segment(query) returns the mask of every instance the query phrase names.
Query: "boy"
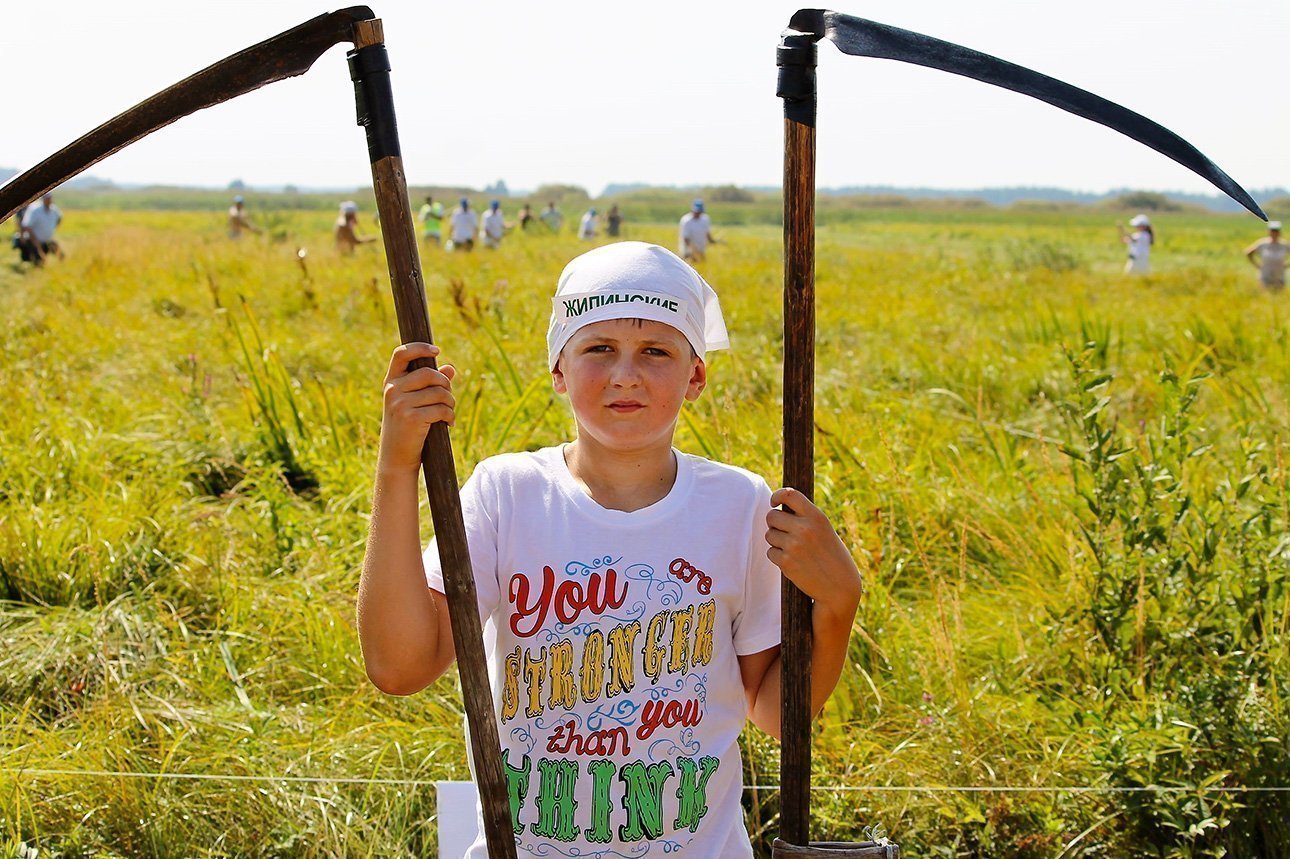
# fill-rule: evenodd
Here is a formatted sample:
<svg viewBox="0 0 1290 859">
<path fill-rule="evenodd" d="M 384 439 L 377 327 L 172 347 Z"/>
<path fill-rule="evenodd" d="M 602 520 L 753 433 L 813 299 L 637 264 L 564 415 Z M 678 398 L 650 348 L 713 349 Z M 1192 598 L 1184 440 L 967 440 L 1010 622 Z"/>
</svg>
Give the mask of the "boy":
<svg viewBox="0 0 1290 859">
<path fill-rule="evenodd" d="M 573 259 L 560 277 L 548 334 L 548 362 L 555 391 L 569 397 L 578 430 L 573 442 L 535 452 L 502 455 L 482 462 L 461 489 L 519 856 L 751 857 L 751 845 L 742 821 L 739 734 L 747 718 L 777 737 L 780 723 L 779 570 L 814 598 L 813 712 L 819 712 L 838 680 L 862 586 L 855 563 L 823 514 L 794 489 L 771 490 L 752 473 L 673 450 L 672 441 L 681 406 L 698 398 L 707 385 L 706 350 L 729 347 L 717 295 L 688 264 L 659 246 L 623 241 Z M 405 370 L 412 359 L 439 354 L 426 343 L 395 349 L 385 383 L 385 401 L 371 529 L 359 595 L 359 629 L 368 676 L 385 693 L 412 694 L 440 677 L 455 658 L 436 547 L 418 546 L 417 497 L 421 446 L 432 421 L 453 421 L 452 368 Z M 486 857 L 482 835 L 468 853 L 470 859 Z"/>
</svg>

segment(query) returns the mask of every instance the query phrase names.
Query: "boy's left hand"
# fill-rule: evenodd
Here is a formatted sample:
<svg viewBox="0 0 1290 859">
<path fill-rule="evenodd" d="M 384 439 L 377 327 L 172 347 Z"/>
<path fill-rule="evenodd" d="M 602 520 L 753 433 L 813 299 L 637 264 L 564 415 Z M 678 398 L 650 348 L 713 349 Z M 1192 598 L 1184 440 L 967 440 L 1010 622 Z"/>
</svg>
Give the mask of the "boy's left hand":
<svg viewBox="0 0 1290 859">
<path fill-rule="evenodd" d="M 766 539 L 770 547 L 766 555 L 800 590 L 822 607 L 828 607 L 853 616 L 861 596 L 862 578 L 850 553 L 823 512 L 802 493 L 792 488 L 780 488 L 771 495 L 771 503 L 777 507 L 768 513 Z M 786 510 L 777 509 L 782 504 Z"/>
</svg>

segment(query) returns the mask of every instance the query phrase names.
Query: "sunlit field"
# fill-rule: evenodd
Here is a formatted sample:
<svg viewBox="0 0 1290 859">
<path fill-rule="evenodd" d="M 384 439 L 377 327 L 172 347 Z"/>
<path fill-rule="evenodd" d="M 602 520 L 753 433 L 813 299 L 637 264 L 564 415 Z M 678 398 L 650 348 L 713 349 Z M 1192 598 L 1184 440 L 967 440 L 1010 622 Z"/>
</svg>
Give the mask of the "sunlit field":
<svg viewBox="0 0 1290 859">
<path fill-rule="evenodd" d="M 879 825 L 912 857 L 1290 857 L 1290 536 L 1288 295 L 1267 295 L 1240 251 L 1264 231 L 1253 217 L 1160 213 L 1153 275 L 1126 278 L 1115 211 L 867 208 L 820 226 L 818 256 L 817 498 L 852 547 L 868 584 L 843 678 L 814 735 L 815 835 L 848 841 Z M 69 256 L 40 270 L 0 265 L 0 856 L 341 856 L 433 856 L 438 832 L 432 780 L 468 778 L 455 677 L 402 700 L 381 694 L 365 679 L 353 617 L 379 431 L 382 377 L 398 336 L 380 243 L 343 259 L 332 250 L 328 211 L 269 211 L 267 202 L 250 210 L 266 234 L 229 241 L 221 212 L 68 211 L 62 235 Z M 498 252 L 422 252 L 435 338 L 460 371 L 454 447 L 462 480 L 480 458 L 571 438 L 571 412 L 549 386 L 543 337 L 556 275 L 586 244 L 573 239 L 569 211 L 563 236 L 512 234 Z M 719 238 L 702 271 L 721 296 L 734 349 L 711 355 L 711 388 L 681 415 L 677 446 L 779 479 L 781 394 L 780 237 L 775 225 L 726 226 L 711 206 Z M 747 822 L 762 855 L 777 829 L 778 744 L 750 727 L 745 734 Z M 627 206 L 627 237 L 675 245 L 675 222 L 640 225 Z M 366 204 L 359 229 L 375 231 Z"/>
</svg>

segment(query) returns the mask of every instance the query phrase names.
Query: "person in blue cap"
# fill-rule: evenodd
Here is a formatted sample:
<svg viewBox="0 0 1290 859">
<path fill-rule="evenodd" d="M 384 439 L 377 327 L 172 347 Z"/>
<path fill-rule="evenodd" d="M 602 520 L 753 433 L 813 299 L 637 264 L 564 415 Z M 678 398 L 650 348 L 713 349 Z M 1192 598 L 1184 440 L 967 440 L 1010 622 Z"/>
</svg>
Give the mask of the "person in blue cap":
<svg viewBox="0 0 1290 859">
<path fill-rule="evenodd" d="M 588 209 L 581 219 L 579 224 L 578 239 L 591 240 L 595 238 L 598 225 L 598 218 L 597 209 L 593 207 Z"/>
<path fill-rule="evenodd" d="M 691 262 L 701 262 L 705 259 L 706 249 L 709 243 L 716 243 L 716 239 L 711 234 L 711 220 L 704 210 L 704 202 L 700 199 L 694 199 L 691 210 L 680 219 L 679 230 L 679 254 L 685 259 Z"/>
<path fill-rule="evenodd" d="M 478 222 L 476 214 L 470 209 L 470 203 L 468 198 L 463 196 L 457 209 L 454 213 L 451 220 L 451 250 L 469 251 L 473 250 L 475 237 L 478 230 Z"/>
<path fill-rule="evenodd" d="M 244 196 L 236 195 L 233 200 L 233 204 L 228 211 L 228 235 L 230 239 L 240 239 L 243 229 L 257 234 L 261 231 L 248 221 L 244 207 Z"/>
<path fill-rule="evenodd" d="M 493 199 L 490 203 L 489 211 L 482 218 L 482 241 L 485 248 L 495 249 L 499 247 L 504 236 L 510 225 L 506 223 L 501 209 L 499 200 Z"/>
</svg>

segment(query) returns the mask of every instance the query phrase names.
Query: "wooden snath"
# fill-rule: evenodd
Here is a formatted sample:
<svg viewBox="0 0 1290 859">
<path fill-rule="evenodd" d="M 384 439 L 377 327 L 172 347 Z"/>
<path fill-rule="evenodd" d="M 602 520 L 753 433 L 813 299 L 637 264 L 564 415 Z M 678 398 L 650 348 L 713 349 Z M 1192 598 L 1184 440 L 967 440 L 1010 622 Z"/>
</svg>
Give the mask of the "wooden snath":
<svg viewBox="0 0 1290 859">
<path fill-rule="evenodd" d="M 784 268 L 783 308 L 784 344 L 783 483 L 814 499 L 815 258 L 816 37 L 806 33 L 785 33 L 778 51 L 779 77 L 778 95 L 784 99 L 783 214 Z M 782 580 L 780 833 L 773 846 L 774 857 L 834 856 L 855 859 L 897 859 L 900 849 L 888 840 L 845 843 L 809 841 L 811 770 L 810 724 L 811 720 L 812 602 L 786 577 Z"/>
<path fill-rule="evenodd" d="M 422 450 L 422 470 L 435 531 L 467 721 L 475 779 L 481 802 L 483 824 L 490 858 L 514 859 L 516 848 L 478 605 L 448 426 L 440 421 L 431 425 Z M 401 341 L 433 343 L 417 240 L 397 133 L 383 31 L 379 19 L 355 24 L 354 49 L 347 55 L 358 111 L 358 121 L 366 130 L 376 200 Z M 433 357 L 411 361 L 408 370 L 437 366 Z"/>
</svg>

